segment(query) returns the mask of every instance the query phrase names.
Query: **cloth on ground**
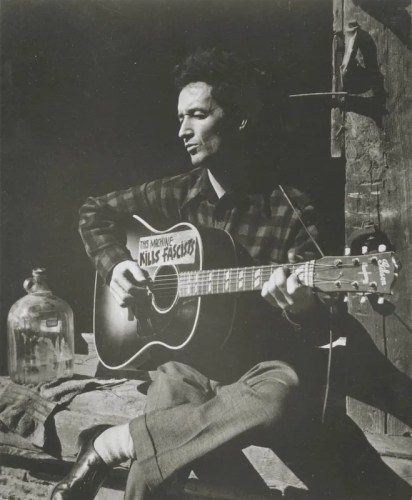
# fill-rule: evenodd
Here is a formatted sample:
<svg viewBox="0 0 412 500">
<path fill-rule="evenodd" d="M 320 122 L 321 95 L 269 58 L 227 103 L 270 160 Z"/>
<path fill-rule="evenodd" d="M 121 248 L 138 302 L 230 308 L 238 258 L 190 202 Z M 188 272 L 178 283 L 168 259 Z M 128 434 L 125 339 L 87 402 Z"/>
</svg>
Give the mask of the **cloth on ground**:
<svg viewBox="0 0 412 500">
<path fill-rule="evenodd" d="M 44 448 L 46 437 L 46 422 L 52 413 L 62 409 L 71 402 L 74 397 L 81 393 L 93 390 L 105 390 L 124 382 L 124 379 L 104 379 L 75 377 L 68 379 L 60 379 L 34 385 L 23 386 L 11 382 L 0 396 L 0 430 L 7 432 L 14 432 L 29 440 L 36 446 Z"/>
</svg>

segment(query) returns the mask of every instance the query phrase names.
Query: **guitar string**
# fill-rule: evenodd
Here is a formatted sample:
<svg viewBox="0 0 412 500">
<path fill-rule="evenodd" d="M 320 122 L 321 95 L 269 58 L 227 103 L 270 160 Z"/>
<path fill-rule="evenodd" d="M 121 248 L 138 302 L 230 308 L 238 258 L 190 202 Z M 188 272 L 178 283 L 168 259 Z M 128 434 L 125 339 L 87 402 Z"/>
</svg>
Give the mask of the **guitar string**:
<svg viewBox="0 0 412 500">
<path fill-rule="evenodd" d="M 159 282 L 163 282 L 179 280 L 189 280 L 195 278 L 199 278 L 199 280 L 213 280 L 213 281 L 221 279 L 249 279 L 269 276 L 273 273 L 269 272 L 265 272 L 258 274 L 252 272 L 241 275 L 234 270 L 233 272 L 227 271 L 223 273 L 212 273 L 208 272 L 202 273 L 184 273 L 172 275 L 156 276 L 152 283 Z M 334 267 L 329 267 L 331 268 L 317 269 L 316 272 L 310 273 L 314 275 L 313 276 L 327 272 L 335 271 L 341 275 L 343 274 L 338 272 L 341 270 Z M 341 276 L 345 279 L 347 278 Z"/>
<path fill-rule="evenodd" d="M 219 278 L 212 281 L 208 280 L 197 280 L 196 282 L 189 280 L 181 280 L 175 279 L 171 280 L 163 281 L 159 283 L 154 282 L 151 287 L 153 289 L 162 289 L 173 288 L 177 285 L 184 286 L 192 286 L 199 285 L 197 286 L 208 285 L 223 285 L 229 283 L 233 285 L 240 281 L 234 278 L 230 279 Z M 334 283 L 338 281 L 345 284 L 349 283 L 353 283 L 355 280 L 338 277 L 334 279 L 332 278 L 327 279 L 325 278 L 317 277 L 312 280 L 316 283 Z M 259 278 L 266 278 L 262 277 L 256 278 L 251 277 L 243 280 L 242 281 L 250 283 L 254 283 L 259 280 L 260 281 L 264 281 Z"/>
<path fill-rule="evenodd" d="M 262 266 L 253 266 L 241 268 L 234 268 L 212 269 L 213 270 L 204 269 L 197 271 L 184 271 L 178 274 L 181 276 L 186 275 L 218 273 L 224 273 L 233 271 L 237 271 L 252 272 L 257 270 L 268 271 L 282 267 L 285 267 L 293 269 L 295 267 L 305 267 L 305 262 L 301 263 L 291 264 L 270 264 Z M 331 264 L 318 263 L 315 265 L 316 269 L 320 268 L 327 269 L 325 268 L 333 269 L 352 268 L 355 266 L 348 264 L 343 264 L 338 267 L 335 266 L 337 265 Z M 159 274 L 155 277 L 169 277 L 175 275 L 167 274 Z"/>
<path fill-rule="evenodd" d="M 159 287 L 161 288 L 168 285 L 178 283 L 182 285 L 205 284 L 225 283 L 228 282 L 235 283 L 243 281 L 250 282 L 254 282 L 262 279 L 264 280 L 270 277 L 270 275 L 262 275 L 258 277 L 252 277 L 254 276 L 240 278 L 232 277 L 227 278 L 225 277 L 215 277 L 212 281 L 207 277 L 194 280 L 189 277 L 182 278 L 166 279 L 152 282 L 151 287 Z M 345 278 L 340 275 L 335 278 L 329 277 L 323 277 L 318 275 L 312 279 L 319 282 L 320 280 L 333 282 L 338 280 L 342 282 L 352 282 L 357 280 Z"/>
<path fill-rule="evenodd" d="M 174 275 L 157 275 L 152 283 L 152 288 L 161 288 L 166 286 L 171 283 L 178 283 L 184 286 L 184 285 L 193 284 L 193 278 L 197 279 L 199 285 L 212 282 L 215 284 L 231 282 L 236 282 L 240 280 L 249 281 L 254 281 L 259 278 L 265 279 L 271 273 L 263 273 L 259 276 L 255 277 L 253 272 L 245 273 L 244 277 L 235 276 L 236 270 L 235 268 L 232 273 L 229 269 L 228 271 L 216 273 L 215 271 L 212 272 L 216 275 L 210 280 L 210 271 L 197 272 L 193 273 L 187 272 Z M 319 283 L 322 278 L 323 282 L 333 282 L 338 279 L 342 282 L 351 282 L 354 280 L 348 280 L 339 276 L 334 279 L 329 277 L 329 281 L 318 276 L 314 279 Z M 324 265 L 323 269 L 319 269 L 320 272 L 327 270 L 333 270 L 340 271 L 334 266 L 329 266 Z M 226 276 L 229 271 L 229 277 Z"/>
<path fill-rule="evenodd" d="M 209 289 L 207 286 L 197 285 L 197 288 L 201 293 L 196 292 L 194 293 L 189 293 L 188 296 L 192 295 L 194 296 L 199 295 L 218 294 L 226 291 L 230 292 L 232 291 L 239 292 L 260 291 L 262 286 L 249 288 L 246 286 L 240 289 L 237 287 L 227 290 L 232 286 L 226 282 L 222 282 Z M 174 296 L 182 287 L 174 286 L 176 287 L 166 287 L 154 290 L 156 297 Z M 373 293 L 371 290 L 359 290 L 355 289 L 345 290 L 341 290 L 337 289 L 330 292 L 343 293 L 349 292 L 354 293 Z M 328 285 L 336 282 L 333 280 L 319 280 L 315 282 L 317 286 Z M 340 281 L 343 285 L 354 283 L 350 280 Z M 189 285 L 190 288 L 195 287 L 196 285 Z"/>
<path fill-rule="evenodd" d="M 219 290 L 220 287 L 224 293 L 228 287 L 237 291 L 250 291 L 261 289 L 262 283 L 259 284 L 260 288 L 253 285 L 258 278 L 261 282 L 268 277 L 274 269 L 284 266 L 281 264 L 270 264 L 265 266 L 242 268 L 236 268 L 182 272 L 174 275 L 166 274 L 156 276 L 152 284 L 151 289 L 156 293 L 157 297 L 175 296 L 177 290 L 186 287 L 196 287 L 200 288 L 203 294 L 213 293 L 214 289 Z M 316 264 L 316 270 L 320 272 L 333 269 L 337 271 L 341 269 L 353 268 L 353 265 L 343 264 L 338 267 L 331 264 Z M 317 285 L 335 283 L 338 279 L 341 284 L 354 283 L 350 280 L 338 276 L 336 279 L 327 279 L 314 278 Z M 244 287 L 239 290 L 239 286 L 235 286 L 241 278 L 245 283 Z M 305 263 L 299 264 L 286 264 L 285 266 L 291 268 L 299 266 L 304 266 Z M 256 271 L 262 271 L 261 276 L 255 276 Z M 198 283 L 193 283 L 193 277 L 197 278 Z M 243 270 L 243 277 L 238 276 Z M 214 275 L 211 281 L 210 274 Z M 335 292 L 341 292 L 339 289 Z"/>
<path fill-rule="evenodd" d="M 210 274 L 222 274 L 226 275 L 228 272 L 231 276 L 231 279 L 239 279 L 239 276 L 233 276 L 234 272 L 239 274 L 242 270 L 246 276 L 246 274 L 253 274 L 260 270 L 265 274 L 268 270 L 270 274 L 275 269 L 284 266 L 280 265 L 269 266 L 242 268 L 232 268 L 213 270 L 187 271 L 181 273 L 177 273 L 173 275 L 167 274 L 159 275 L 161 274 L 156 275 L 154 283 L 161 277 L 163 282 L 169 280 L 171 281 L 176 280 L 176 276 L 181 279 L 188 277 L 188 278 L 196 276 L 200 279 L 204 277 L 209 278 Z M 316 270 L 322 270 L 322 271 L 335 269 L 338 271 L 342 269 L 352 268 L 354 266 L 348 265 L 343 265 L 338 268 L 331 264 L 320 264 L 316 266 Z M 219 275 L 213 278 L 214 280 L 219 279 Z"/>
<path fill-rule="evenodd" d="M 240 271 L 249 272 L 258 270 L 269 271 L 272 269 L 276 269 L 280 267 L 286 267 L 290 268 L 299 267 L 305 267 L 305 262 L 301 263 L 293 264 L 286 265 L 278 264 L 270 264 L 263 266 L 253 266 L 241 268 L 229 268 L 215 269 L 207 270 L 209 269 L 204 269 L 197 271 L 184 271 L 180 273 L 180 275 L 191 274 L 199 274 L 220 273 L 230 271 Z M 317 268 L 323 268 L 336 269 L 338 270 L 344 268 L 361 268 L 360 264 L 356 267 L 352 264 L 342 264 L 337 267 L 337 266 L 333 264 L 318 263 L 314 266 Z M 172 276 L 169 274 L 156 275 L 159 276 Z"/>
</svg>

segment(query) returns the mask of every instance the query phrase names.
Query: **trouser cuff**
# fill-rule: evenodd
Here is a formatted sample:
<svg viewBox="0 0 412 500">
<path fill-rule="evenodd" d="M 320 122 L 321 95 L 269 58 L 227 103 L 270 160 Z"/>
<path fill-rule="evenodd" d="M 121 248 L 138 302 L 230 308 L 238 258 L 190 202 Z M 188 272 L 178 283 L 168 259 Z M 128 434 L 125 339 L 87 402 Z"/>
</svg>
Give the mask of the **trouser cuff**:
<svg viewBox="0 0 412 500">
<path fill-rule="evenodd" d="M 152 490 L 159 486 L 163 481 L 163 479 L 157 460 L 155 447 L 147 425 L 146 419 L 147 415 L 144 414 L 130 421 L 129 425 L 130 433 L 132 437 L 135 449 L 136 459 L 143 472 L 147 486 Z"/>
</svg>

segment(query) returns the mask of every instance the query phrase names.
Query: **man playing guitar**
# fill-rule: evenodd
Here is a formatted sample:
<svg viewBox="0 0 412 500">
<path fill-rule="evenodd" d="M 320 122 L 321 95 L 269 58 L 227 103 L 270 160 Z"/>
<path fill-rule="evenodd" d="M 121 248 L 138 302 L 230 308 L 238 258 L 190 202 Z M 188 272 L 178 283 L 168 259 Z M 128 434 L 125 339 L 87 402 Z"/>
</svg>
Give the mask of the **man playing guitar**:
<svg viewBox="0 0 412 500">
<path fill-rule="evenodd" d="M 128 459 L 133 459 L 126 490 L 126 500 L 164 498 L 163 488 L 180 475 L 186 475 L 193 469 L 198 476 L 220 482 L 231 482 L 248 490 L 264 490 L 265 486 L 242 454 L 241 449 L 252 444 L 271 446 L 282 454 L 292 436 L 296 436 L 294 447 L 320 423 L 322 410 L 322 390 L 326 369 L 315 349 L 313 339 L 316 335 L 329 332 L 329 310 L 312 290 L 288 266 L 278 266 L 263 284 L 261 294 L 266 301 L 265 312 L 255 314 L 247 329 L 238 324 L 243 336 L 233 359 L 225 361 L 220 354 L 229 355 L 230 344 L 208 359 L 183 357 L 163 363 L 150 373 L 151 381 L 147 394 L 146 413 L 127 424 L 98 430 L 82 448 L 73 470 L 53 491 L 52 500 L 94 498 L 110 467 Z M 183 221 L 199 227 L 218 228 L 228 232 L 236 243 L 246 250 L 254 264 L 287 263 L 319 257 L 314 241 L 318 235 L 314 210 L 304 195 L 296 189 L 287 188 L 288 200 L 281 188 L 271 186 L 263 177 L 265 158 L 259 157 L 258 121 L 267 111 L 264 88 L 267 76 L 261 69 L 230 54 L 213 49 L 194 53 L 177 68 L 179 135 L 190 157 L 193 169 L 189 172 L 87 200 L 81 210 L 80 231 L 88 254 L 120 307 L 133 309 L 147 294 L 151 284 L 148 274 L 130 254 L 121 223 L 126 216 L 137 215 L 156 227 L 170 227 Z"/>
</svg>

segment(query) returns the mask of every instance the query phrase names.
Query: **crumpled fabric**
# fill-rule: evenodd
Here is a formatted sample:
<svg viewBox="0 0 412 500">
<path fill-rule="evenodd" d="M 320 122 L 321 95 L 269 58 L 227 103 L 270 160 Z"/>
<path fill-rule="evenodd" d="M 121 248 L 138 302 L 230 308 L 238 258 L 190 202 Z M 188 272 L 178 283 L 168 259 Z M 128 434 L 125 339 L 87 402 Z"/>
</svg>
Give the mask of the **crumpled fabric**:
<svg viewBox="0 0 412 500">
<path fill-rule="evenodd" d="M 93 390 L 105 390 L 122 383 L 126 379 L 103 379 L 79 377 L 75 377 L 68 379 L 59 379 L 35 385 L 19 385 L 11 382 L 0 396 L 0 429 L 4 432 L 13 432 L 29 440 L 36 446 L 44 448 L 46 440 L 46 423 L 50 416 L 68 405 L 76 395 Z"/>
</svg>

